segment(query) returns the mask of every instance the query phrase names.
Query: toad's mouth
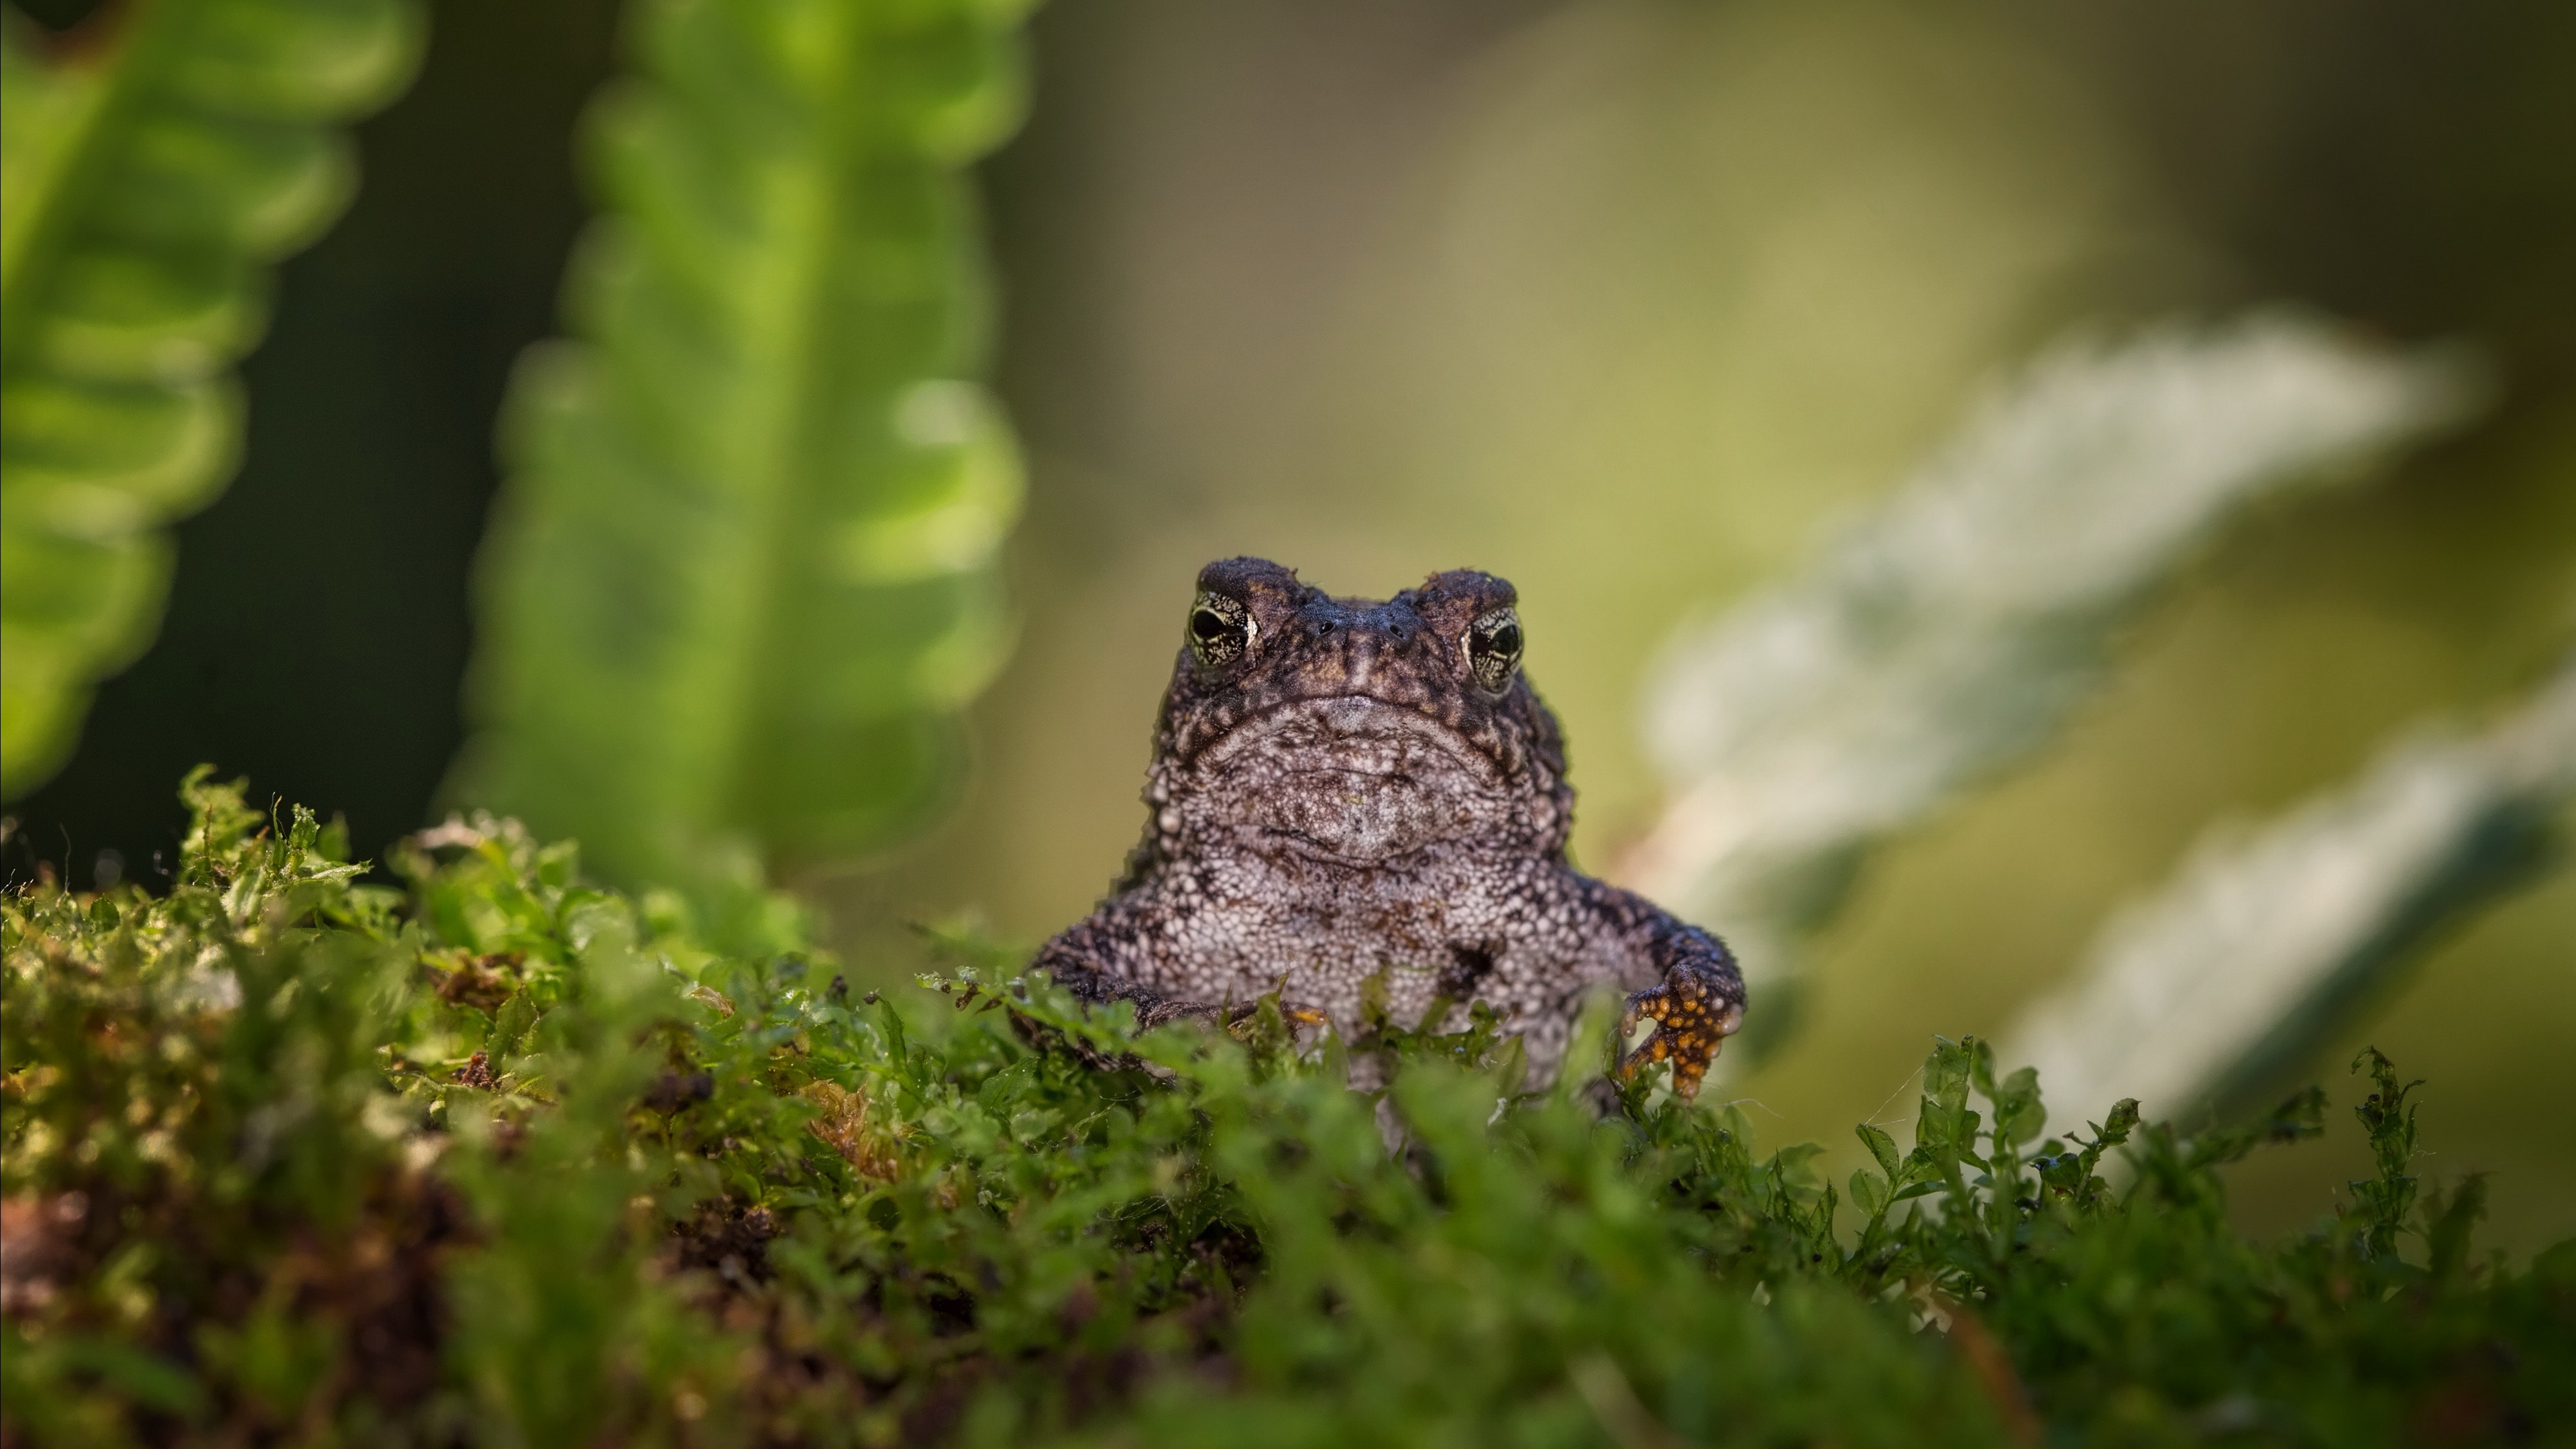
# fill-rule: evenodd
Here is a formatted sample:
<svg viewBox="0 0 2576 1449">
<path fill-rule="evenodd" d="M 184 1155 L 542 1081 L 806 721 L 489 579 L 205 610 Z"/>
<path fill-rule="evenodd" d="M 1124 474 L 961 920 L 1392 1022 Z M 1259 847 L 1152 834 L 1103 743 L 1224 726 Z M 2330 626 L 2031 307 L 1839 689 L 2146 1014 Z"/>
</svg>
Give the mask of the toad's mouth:
<svg viewBox="0 0 2576 1449">
<path fill-rule="evenodd" d="M 1375 862 L 1416 852 L 1439 842 L 1490 836 L 1508 814 L 1510 797 L 1502 770 L 1458 731 L 1411 708 L 1368 697 L 1342 696 L 1294 702 L 1244 722 L 1209 747 L 1195 763 L 1192 810 L 1210 823 L 1250 828 L 1296 851 L 1344 862 Z"/>
<path fill-rule="evenodd" d="M 1455 728 L 1414 708 L 1363 695 L 1345 695 L 1293 701 L 1244 720 L 1206 748 L 1198 763 L 1201 770 L 1232 771 L 1253 757 L 1268 757 L 1305 772 L 1391 777 L 1420 773 L 1466 775 L 1489 787 L 1501 784 L 1500 768 Z"/>
</svg>

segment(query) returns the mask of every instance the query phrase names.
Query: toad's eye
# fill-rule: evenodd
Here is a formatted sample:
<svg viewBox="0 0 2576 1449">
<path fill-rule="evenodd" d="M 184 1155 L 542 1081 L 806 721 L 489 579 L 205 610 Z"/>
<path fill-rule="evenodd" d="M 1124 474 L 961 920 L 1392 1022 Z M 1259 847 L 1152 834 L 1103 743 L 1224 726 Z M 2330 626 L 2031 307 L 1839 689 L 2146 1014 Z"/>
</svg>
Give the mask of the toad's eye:
<svg viewBox="0 0 2576 1449">
<path fill-rule="evenodd" d="M 1231 663 L 1249 650 L 1258 626 L 1241 603 L 1218 593 L 1202 592 L 1195 601 L 1188 622 L 1188 642 L 1193 655 L 1202 666 L 1213 668 Z"/>
<path fill-rule="evenodd" d="M 1520 662 L 1523 646 L 1523 635 L 1516 611 L 1504 607 L 1481 616 L 1470 626 L 1464 641 L 1470 670 L 1480 687 L 1499 694 L 1509 687 Z"/>
</svg>

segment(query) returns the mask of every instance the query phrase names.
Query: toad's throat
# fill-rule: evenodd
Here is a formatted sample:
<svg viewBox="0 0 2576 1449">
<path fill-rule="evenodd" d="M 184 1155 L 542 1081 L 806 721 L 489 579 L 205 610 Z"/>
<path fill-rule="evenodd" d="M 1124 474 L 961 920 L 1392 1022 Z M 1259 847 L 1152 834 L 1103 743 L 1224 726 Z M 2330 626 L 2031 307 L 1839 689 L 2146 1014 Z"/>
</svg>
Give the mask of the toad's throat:
<svg viewBox="0 0 2576 1449">
<path fill-rule="evenodd" d="M 1203 761 L 1183 806 L 1204 825 L 1260 837 L 1286 853 L 1349 864 L 1392 862 L 1449 843 L 1492 838 L 1512 807 L 1492 765 L 1465 748 L 1434 722 L 1382 705 L 1369 715 L 1345 714 L 1332 729 L 1311 718 L 1265 731 L 1258 747 L 1211 752 Z"/>
<path fill-rule="evenodd" d="M 1336 771 L 1306 771 L 1289 778 L 1287 788 L 1267 792 L 1236 817 L 1236 824 L 1247 826 L 1293 852 L 1347 862 L 1385 862 L 1413 855 L 1443 843 L 1477 838 L 1480 828 L 1478 813 L 1441 788 L 1408 777 L 1367 775 Z"/>
</svg>

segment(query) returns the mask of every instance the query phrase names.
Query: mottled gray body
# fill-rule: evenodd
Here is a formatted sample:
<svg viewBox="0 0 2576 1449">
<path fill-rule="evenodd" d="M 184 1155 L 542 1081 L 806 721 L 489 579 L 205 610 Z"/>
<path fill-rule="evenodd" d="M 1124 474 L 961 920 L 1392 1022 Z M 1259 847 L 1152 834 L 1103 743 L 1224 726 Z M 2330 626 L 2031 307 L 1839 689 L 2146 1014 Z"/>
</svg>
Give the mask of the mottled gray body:
<svg viewBox="0 0 2576 1449">
<path fill-rule="evenodd" d="M 1573 803 L 1558 724 L 1518 670 L 1519 628 L 1511 585 L 1480 572 L 1446 572 L 1386 602 L 1331 598 L 1266 560 L 1234 559 L 1208 566 L 1158 724 L 1144 837 L 1110 900 L 1043 947 L 1036 964 L 1089 1000 L 1134 999 L 1145 1020 L 1223 1016 L 1273 989 L 1351 1032 L 1361 1021 L 1364 983 L 1383 972 L 1393 1015 L 1411 1023 L 1438 997 L 1491 1004 L 1522 1037 L 1539 1080 L 1555 1074 L 1583 996 L 1604 984 L 1630 993 L 1630 1016 L 1660 1023 L 1634 1060 L 1673 1059 L 1677 1087 L 1691 1091 L 1744 1007 L 1737 967 L 1716 937 L 1572 868 L 1565 856 Z"/>
</svg>

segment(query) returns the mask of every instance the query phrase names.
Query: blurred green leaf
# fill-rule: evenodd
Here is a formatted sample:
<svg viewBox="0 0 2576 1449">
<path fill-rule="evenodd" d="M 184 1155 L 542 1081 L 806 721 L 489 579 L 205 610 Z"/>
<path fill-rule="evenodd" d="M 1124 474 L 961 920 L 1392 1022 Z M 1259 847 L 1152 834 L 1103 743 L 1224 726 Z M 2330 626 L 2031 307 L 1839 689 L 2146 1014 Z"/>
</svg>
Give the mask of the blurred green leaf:
<svg viewBox="0 0 2576 1449">
<path fill-rule="evenodd" d="M 1646 691 L 1644 732 L 1671 789 L 1662 820 L 1620 863 L 1622 882 L 1726 933 L 1760 1002 L 1796 973 L 1801 944 L 1842 910 L 1862 863 L 1878 843 L 1915 828 L 1942 803 L 2037 756 L 2112 668 L 2129 623 L 2187 561 L 2263 502 L 2351 483 L 2372 463 L 2474 417 L 2491 391 L 2475 359 L 2454 349 L 2396 353 L 2324 320 L 2275 310 L 2199 327 L 2175 324 L 2056 345 L 1998 390 L 1892 496 L 1853 522 L 1803 570 L 1670 644 Z M 1755 1008 L 1742 1059 L 1775 1051 L 1790 1034 Z"/>
<path fill-rule="evenodd" d="M 482 649 L 468 690 L 479 732 L 459 763 L 455 789 L 583 842 L 587 859 L 614 880 L 693 884 L 703 903 L 777 860 L 844 854 L 895 839 L 945 799 L 953 767 L 953 715 L 1002 660 L 1008 631 L 991 559 L 1018 509 L 1016 452 L 997 409 L 979 386 L 988 311 L 963 165 L 1007 133 L 1019 114 L 1018 5 L 951 0 L 652 0 L 633 14 L 633 75 L 601 97 L 588 154 L 605 213 L 581 246 L 567 288 L 571 339 L 524 358 L 503 428 L 510 475 L 481 568 Z"/>
<path fill-rule="evenodd" d="M 70 754 L 93 685 L 133 661 L 156 632 L 171 560 L 163 526 L 211 501 L 236 462 L 241 405 L 230 371 L 264 329 L 266 266 L 315 239 L 345 207 L 356 168 L 337 125 L 384 104 L 408 82 L 420 49 L 420 10 L 409 0 L 153 0 L 103 9 L 77 39 L 49 46 L 14 8 L 0 25 L 0 793 L 13 798 L 43 783 Z"/>
<path fill-rule="evenodd" d="M 2157 1111 L 2176 1112 L 2207 1102 L 2225 1119 L 2245 1118 L 2268 1105 L 2310 1068 L 2318 1048 L 2385 992 L 2449 930 L 2544 878 L 2565 859 L 2568 801 L 2576 795 L 2576 657 L 2480 731 L 2410 729 L 2364 770 L 2254 828 L 2232 821 L 2210 830 L 2169 882 L 2110 920 L 2070 979 L 2028 1005 L 2009 1036 L 2013 1050 L 2078 1102 L 2115 1090 L 2136 1092 Z"/>
</svg>

